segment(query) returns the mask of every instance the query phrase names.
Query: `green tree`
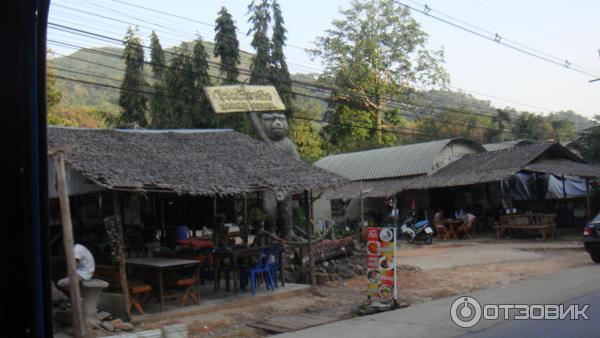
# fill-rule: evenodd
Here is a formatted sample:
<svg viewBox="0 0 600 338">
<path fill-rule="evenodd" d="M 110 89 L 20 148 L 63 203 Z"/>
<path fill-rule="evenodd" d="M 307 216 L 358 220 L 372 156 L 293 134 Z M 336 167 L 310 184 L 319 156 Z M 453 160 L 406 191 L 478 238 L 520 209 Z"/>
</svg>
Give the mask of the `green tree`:
<svg viewBox="0 0 600 338">
<path fill-rule="evenodd" d="M 315 122 L 320 119 L 321 111 L 321 101 L 307 98 L 302 96 L 296 96 L 292 102 L 290 109 L 293 109 L 293 116 L 290 120 L 290 137 L 296 145 L 299 154 L 302 159 L 308 162 L 314 162 L 323 156 L 322 143 L 319 125 Z"/>
<path fill-rule="evenodd" d="M 239 69 L 240 59 L 239 42 L 237 36 L 237 30 L 234 20 L 224 6 L 218 13 L 219 15 L 215 22 L 215 43 L 213 52 L 214 56 L 220 58 L 220 73 L 223 78 L 220 84 L 235 84 L 239 83 Z M 224 128 L 230 128 L 243 133 L 249 134 L 252 130 L 247 116 L 243 114 L 227 114 L 215 117 L 217 126 Z"/>
<path fill-rule="evenodd" d="M 145 127 L 147 123 L 146 117 L 147 105 L 147 98 L 144 92 L 148 90 L 148 86 L 144 78 L 143 70 L 144 58 L 144 53 L 141 41 L 133 29 L 129 27 L 123 42 L 125 46 L 123 56 L 125 64 L 125 69 L 118 102 L 122 112 L 119 121 L 124 124 L 133 124 Z"/>
<path fill-rule="evenodd" d="M 258 4 L 253 0 L 248 7 L 248 14 L 250 15 L 248 22 L 252 25 L 247 34 L 248 36 L 252 35 L 251 45 L 255 50 L 255 54 L 252 58 L 252 62 L 250 68 L 251 73 L 250 80 L 250 84 L 271 84 L 269 79 L 271 58 L 270 53 L 270 42 L 268 36 L 269 25 L 271 20 L 270 5 L 268 0 L 261 0 Z"/>
<path fill-rule="evenodd" d="M 56 71 L 47 65 L 46 70 L 46 92 L 47 114 L 47 118 L 48 124 L 53 125 L 64 125 L 64 124 L 60 117 L 58 117 L 56 110 L 57 105 L 61 102 L 62 95 L 60 91 L 56 85 Z M 52 50 L 48 50 L 47 54 L 47 58 L 50 59 L 53 54 Z"/>
<path fill-rule="evenodd" d="M 492 122 L 495 126 L 495 133 L 497 133 L 498 138 L 498 142 L 504 142 L 504 132 L 507 126 L 511 121 L 511 116 L 508 110 L 498 109 L 496 111 L 496 115 L 492 117 Z"/>
<path fill-rule="evenodd" d="M 192 65 L 194 80 L 194 95 L 193 109 L 192 127 L 199 128 L 215 128 L 215 119 L 204 91 L 204 87 L 212 85 L 208 71 L 209 67 L 207 60 L 208 56 L 202 39 L 199 35 L 194 44 L 192 54 Z"/>
<path fill-rule="evenodd" d="M 215 21 L 215 41 L 213 53 L 214 57 L 219 57 L 220 61 L 220 73 L 225 79 L 220 82 L 223 84 L 234 84 L 238 82 L 239 72 L 238 68 L 240 61 L 239 42 L 237 36 L 237 29 L 234 21 L 231 15 L 224 6 L 218 13 L 219 15 Z"/>
<path fill-rule="evenodd" d="M 149 106 L 150 110 L 151 122 L 152 127 L 157 128 L 163 128 L 169 125 L 169 111 L 167 103 L 165 84 L 165 79 L 166 63 L 165 54 L 163 50 L 158 37 L 153 30 L 151 36 L 151 59 L 150 63 L 154 81 L 152 86 L 154 94 L 150 98 Z"/>
<path fill-rule="evenodd" d="M 551 127 L 547 119 L 540 115 L 533 114 L 528 112 L 522 112 L 517 119 L 515 119 L 512 129 L 512 133 L 516 138 L 521 139 L 544 140 L 551 138 Z"/>
<path fill-rule="evenodd" d="M 388 100 L 401 97 L 408 88 L 415 84 L 427 86 L 445 86 L 448 81 L 448 75 L 442 66 L 443 60 L 443 50 L 431 51 L 425 49 L 427 35 L 410 14 L 408 9 L 392 0 L 370 0 L 360 1 L 354 0 L 349 9 L 341 11 L 342 18 L 333 21 L 333 28 L 327 31 L 327 36 L 317 38 L 316 47 L 312 52 L 323 60 L 325 67 L 325 75 L 334 79 L 337 90 L 332 93 L 331 99 L 334 103 L 326 117 L 330 124 L 324 128 L 325 143 L 329 144 L 338 140 L 359 137 L 356 141 L 361 143 L 368 142 L 377 145 L 386 144 L 382 130 L 385 123 L 384 112 L 390 109 Z M 356 131 L 334 125 L 343 120 L 350 123 L 350 117 L 367 126 L 372 126 L 371 130 Z M 394 138 L 389 139 L 394 142 Z"/>
<path fill-rule="evenodd" d="M 555 141 L 560 141 L 573 140 L 576 136 L 576 128 L 574 123 L 570 121 L 566 120 L 550 120 L 550 124 L 552 131 L 552 136 Z"/>
<path fill-rule="evenodd" d="M 416 141 L 421 142 L 430 141 L 435 138 L 443 138 L 442 133 L 443 126 L 443 122 L 439 121 L 436 117 L 429 115 L 424 117 L 417 119 L 415 123 L 419 134 L 415 135 Z"/>
<path fill-rule="evenodd" d="M 584 150 L 582 154 L 584 158 L 591 163 L 600 163 L 600 124 L 596 124 L 596 126 L 588 128 L 579 133 L 580 138 L 579 141 L 585 146 Z M 600 123 L 600 115 L 596 115 L 594 118 L 597 123 Z"/>
<path fill-rule="evenodd" d="M 283 49 L 287 40 L 286 35 L 287 31 L 284 26 L 284 20 L 280 6 L 277 0 L 274 0 L 272 4 L 273 16 L 273 29 L 271 41 L 271 61 L 270 59 L 271 76 L 273 83 L 286 107 L 288 107 L 288 117 L 290 117 L 291 109 L 289 109 L 293 97 L 292 90 L 292 85 L 290 76 Z"/>
<path fill-rule="evenodd" d="M 169 67 L 165 75 L 166 90 L 169 113 L 168 123 L 163 127 L 168 128 L 193 128 L 195 120 L 195 107 L 197 96 L 195 84 L 196 78 L 194 71 L 194 67 L 188 46 L 183 42 L 179 47 L 175 48 Z"/>
</svg>

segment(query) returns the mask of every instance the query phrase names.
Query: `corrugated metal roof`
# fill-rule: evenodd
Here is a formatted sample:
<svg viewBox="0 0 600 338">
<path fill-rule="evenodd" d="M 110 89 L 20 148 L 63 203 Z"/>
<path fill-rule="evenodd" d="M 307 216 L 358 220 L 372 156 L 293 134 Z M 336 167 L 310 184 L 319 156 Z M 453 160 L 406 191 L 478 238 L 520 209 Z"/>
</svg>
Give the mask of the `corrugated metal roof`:
<svg viewBox="0 0 600 338">
<path fill-rule="evenodd" d="M 478 143 L 470 139 L 464 138 L 454 138 L 429 142 L 370 150 L 358 152 L 334 155 L 323 158 L 315 163 L 315 165 L 349 179 L 354 180 L 360 180 L 377 179 L 418 175 L 427 174 L 430 170 L 441 151 L 448 145 L 452 143 L 459 143 L 468 144 L 475 147 L 480 151 L 486 150 Z"/>
<path fill-rule="evenodd" d="M 499 150 L 516 147 L 535 143 L 535 141 L 534 140 L 524 139 L 521 139 L 517 140 L 498 143 L 494 143 L 484 144 L 483 147 L 488 151 L 494 151 Z"/>
<path fill-rule="evenodd" d="M 408 187 L 410 183 L 422 176 L 410 176 L 412 177 L 392 178 L 379 180 L 359 181 L 354 181 L 343 186 L 330 189 L 323 194 L 322 198 L 329 199 L 353 199 L 361 197 L 361 189 L 362 191 L 362 197 L 366 198 L 373 197 L 385 197 L 392 196 Z"/>
</svg>

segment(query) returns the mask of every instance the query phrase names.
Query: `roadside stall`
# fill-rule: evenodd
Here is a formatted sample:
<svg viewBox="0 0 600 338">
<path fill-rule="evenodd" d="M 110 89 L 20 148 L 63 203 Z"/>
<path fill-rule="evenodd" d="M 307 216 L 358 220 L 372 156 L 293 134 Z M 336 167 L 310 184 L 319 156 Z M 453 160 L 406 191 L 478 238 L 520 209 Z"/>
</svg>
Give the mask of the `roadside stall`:
<svg viewBox="0 0 600 338">
<path fill-rule="evenodd" d="M 104 130 L 49 127 L 48 136 L 50 145 L 72 145 L 72 150 L 65 154 L 75 241 L 86 245 L 94 255 L 97 265 L 95 278 L 106 280 L 110 284 L 99 305 L 113 313 L 121 313 L 127 317 L 172 310 L 185 305 L 202 305 L 204 300 L 232 296 L 241 290 L 254 292 L 283 286 L 283 266 L 285 261 L 281 244 L 263 235 L 265 216 L 261 209 L 261 193 L 265 191 L 283 191 L 294 197 L 296 207 L 304 210 L 306 222 L 295 226 L 305 227 L 310 221 L 310 191 L 340 184 L 344 179 L 292 157 L 275 148 L 236 132 L 220 130 Z M 54 173 L 49 172 L 50 208 L 54 281 L 64 276 L 61 249 L 60 220 L 53 197 Z"/>
</svg>

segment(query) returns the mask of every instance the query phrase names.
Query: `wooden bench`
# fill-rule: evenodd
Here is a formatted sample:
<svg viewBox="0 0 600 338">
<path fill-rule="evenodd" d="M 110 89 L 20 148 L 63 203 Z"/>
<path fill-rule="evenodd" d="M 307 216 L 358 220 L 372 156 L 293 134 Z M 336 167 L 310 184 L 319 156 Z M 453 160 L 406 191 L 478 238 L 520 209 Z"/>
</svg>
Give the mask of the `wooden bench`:
<svg viewBox="0 0 600 338">
<path fill-rule="evenodd" d="M 146 314 L 139 303 L 141 297 L 150 295 L 152 290 L 152 286 L 142 281 L 130 280 L 128 278 L 129 299 L 128 310 L 131 310 L 132 306 L 141 315 Z M 109 289 L 122 291 L 119 272 L 117 267 L 108 265 L 96 265 L 94 274 L 95 278 L 103 280 L 109 283 Z"/>
<path fill-rule="evenodd" d="M 519 214 L 505 215 L 501 216 L 500 222 L 495 227 L 498 239 L 507 233 L 509 234 L 514 230 L 529 232 L 536 232 L 540 234 L 545 241 L 548 238 L 554 238 L 556 226 L 556 216 L 553 214 L 527 213 L 525 214 Z"/>
</svg>

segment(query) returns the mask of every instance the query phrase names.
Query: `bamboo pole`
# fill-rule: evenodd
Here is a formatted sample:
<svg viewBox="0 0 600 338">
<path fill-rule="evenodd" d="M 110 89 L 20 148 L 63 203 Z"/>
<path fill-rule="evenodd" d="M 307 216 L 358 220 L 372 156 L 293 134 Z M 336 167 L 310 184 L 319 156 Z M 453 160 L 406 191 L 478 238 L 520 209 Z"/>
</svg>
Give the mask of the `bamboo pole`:
<svg viewBox="0 0 600 338">
<path fill-rule="evenodd" d="M 74 256 L 74 243 L 71 216 L 66 178 L 64 159 L 64 153 L 65 149 L 58 149 L 53 151 L 56 176 L 57 189 L 59 197 L 63 235 L 63 241 L 67 265 L 69 284 L 70 297 L 72 305 L 73 325 L 74 330 L 73 333 L 75 338 L 81 338 L 85 336 L 85 326 L 83 318 L 80 289 L 79 286 L 79 277 L 76 268 L 76 262 Z"/>
</svg>

